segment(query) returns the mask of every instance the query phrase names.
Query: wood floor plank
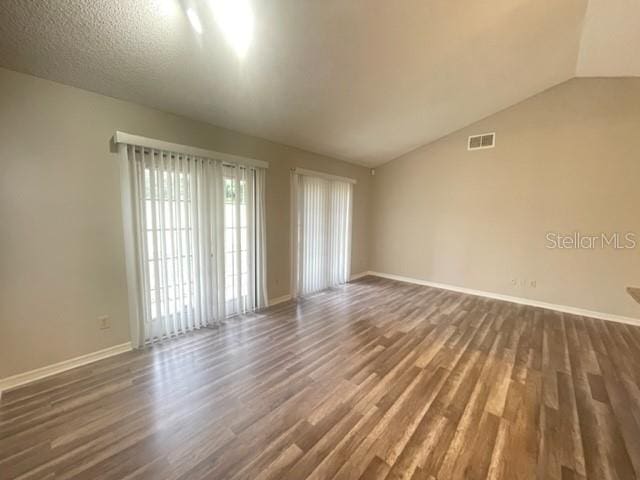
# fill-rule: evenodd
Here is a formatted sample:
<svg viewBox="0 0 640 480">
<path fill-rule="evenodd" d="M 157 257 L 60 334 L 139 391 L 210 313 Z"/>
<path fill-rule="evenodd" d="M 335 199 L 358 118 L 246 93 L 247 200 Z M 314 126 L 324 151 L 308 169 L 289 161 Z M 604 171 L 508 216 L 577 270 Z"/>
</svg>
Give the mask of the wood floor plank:
<svg viewBox="0 0 640 480">
<path fill-rule="evenodd" d="M 630 480 L 640 476 L 640 328 L 379 278 L 366 277 L 344 286 L 228 321 L 216 328 L 205 329 L 141 350 L 112 357 L 5 393 L 0 401 L 0 479 L 142 479 L 165 480 L 220 479 L 249 480 L 461 479 Z"/>
</svg>

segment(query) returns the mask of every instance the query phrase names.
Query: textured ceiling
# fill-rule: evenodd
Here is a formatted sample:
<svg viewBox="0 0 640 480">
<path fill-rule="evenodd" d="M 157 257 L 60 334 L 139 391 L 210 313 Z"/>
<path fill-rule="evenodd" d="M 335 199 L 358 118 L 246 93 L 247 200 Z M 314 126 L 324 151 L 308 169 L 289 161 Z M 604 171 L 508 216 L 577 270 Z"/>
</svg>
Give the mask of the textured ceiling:
<svg viewBox="0 0 640 480">
<path fill-rule="evenodd" d="M 247 54 L 241 61 L 222 37 L 207 0 L 180 1 L 173 0 L 1 0 L 0 7 L 0 66 L 198 119 L 227 128 L 365 165 L 380 164 L 550 87 L 575 76 L 587 0 L 493 0 L 489 2 L 454 0 L 324 0 L 320 1 L 276 0 L 252 2 L 255 30 Z M 197 9 L 204 28 L 201 36 L 192 29 L 185 14 L 187 6 Z"/>
</svg>

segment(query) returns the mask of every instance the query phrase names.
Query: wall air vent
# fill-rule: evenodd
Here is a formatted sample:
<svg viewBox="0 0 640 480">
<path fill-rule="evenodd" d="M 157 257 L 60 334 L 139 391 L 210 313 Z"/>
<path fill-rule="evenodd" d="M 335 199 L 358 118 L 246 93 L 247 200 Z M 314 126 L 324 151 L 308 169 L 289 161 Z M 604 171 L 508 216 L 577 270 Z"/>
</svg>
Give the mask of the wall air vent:
<svg viewBox="0 0 640 480">
<path fill-rule="evenodd" d="M 492 148 L 495 146 L 495 132 L 483 134 L 470 136 L 468 138 L 468 150 L 474 150 Z"/>
</svg>

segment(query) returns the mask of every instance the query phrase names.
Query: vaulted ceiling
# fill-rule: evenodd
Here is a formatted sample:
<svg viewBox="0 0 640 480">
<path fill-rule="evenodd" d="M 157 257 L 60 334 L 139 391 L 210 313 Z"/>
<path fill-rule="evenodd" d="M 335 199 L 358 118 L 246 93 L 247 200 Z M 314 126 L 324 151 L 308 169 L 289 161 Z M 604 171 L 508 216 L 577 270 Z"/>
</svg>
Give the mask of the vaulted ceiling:
<svg viewBox="0 0 640 480">
<path fill-rule="evenodd" d="M 373 167 L 579 74 L 584 75 L 640 75 L 639 49 L 640 13 L 637 0 L 540 0 L 333 0 L 311 1 L 289 0 L 247 1 L 246 10 L 216 17 L 226 0 L 3 0 L 0 5 L 0 66 L 175 113 L 223 127 Z M 235 26 L 248 33 L 244 54 L 238 54 L 223 34 Z M 199 19 L 190 22 L 187 13 Z"/>
</svg>

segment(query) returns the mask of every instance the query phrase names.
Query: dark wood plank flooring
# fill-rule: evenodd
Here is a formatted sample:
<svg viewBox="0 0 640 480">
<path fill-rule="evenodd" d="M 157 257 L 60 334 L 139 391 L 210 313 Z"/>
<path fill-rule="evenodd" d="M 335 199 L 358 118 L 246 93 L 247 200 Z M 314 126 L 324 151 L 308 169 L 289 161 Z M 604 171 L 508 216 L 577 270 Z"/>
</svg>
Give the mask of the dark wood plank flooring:
<svg viewBox="0 0 640 480">
<path fill-rule="evenodd" d="M 564 314 L 388 280 L 370 277 L 295 303 L 277 305 L 262 313 L 229 321 L 219 328 L 203 330 L 143 351 L 120 355 L 5 393 L 0 405 L 0 478 L 41 479 L 336 479 L 594 479 L 631 480 L 640 475 L 640 328 Z"/>
</svg>

